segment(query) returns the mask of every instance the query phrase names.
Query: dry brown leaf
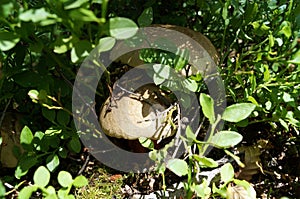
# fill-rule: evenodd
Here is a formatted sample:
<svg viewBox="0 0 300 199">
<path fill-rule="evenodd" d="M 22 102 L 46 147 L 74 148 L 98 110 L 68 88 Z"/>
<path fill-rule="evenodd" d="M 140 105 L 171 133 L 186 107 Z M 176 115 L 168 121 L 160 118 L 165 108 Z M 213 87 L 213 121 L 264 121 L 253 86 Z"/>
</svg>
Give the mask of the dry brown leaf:
<svg viewBox="0 0 300 199">
<path fill-rule="evenodd" d="M 260 167 L 258 166 L 260 162 L 261 161 L 259 156 L 261 155 L 260 148 L 257 146 L 241 146 L 243 147 L 239 147 L 238 150 L 241 153 L 245 153 L 245 157 L 244 161 L 245 167 L 241 169 L 240 173 L 238 174 L 238 178 L 241 179 L 248 181 L 252 180 L 252 176 L 258 173 L 260 169 Z"/>
</svg>

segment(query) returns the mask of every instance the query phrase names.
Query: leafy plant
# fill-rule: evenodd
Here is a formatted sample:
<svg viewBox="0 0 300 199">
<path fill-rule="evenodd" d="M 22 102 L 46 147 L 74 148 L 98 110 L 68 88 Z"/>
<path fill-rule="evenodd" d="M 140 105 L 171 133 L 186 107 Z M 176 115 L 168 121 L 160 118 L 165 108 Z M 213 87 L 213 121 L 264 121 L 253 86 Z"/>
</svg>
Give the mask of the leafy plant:
<svg viewBox="0 0 300 199">
<path fill-rule="evenodd" d="M 87 179 L 83 176 L 77 176 L 74 180 L 72 177 L 70 173 L 65 171 L 60 171 L 58 174 L 57 179 L 62 188 L 61 188 L 56 192 L 54 187 L 50 185 L 46 186 L 49 184 L 51 175 L 50 174 L 49 170 L 45 167 L 44 166 L 40 166 L 35 172 L 33 178 L 33 180 L 34 184 L 30 186 L 24 187 L 20 192 L 18 197 L 21 199 L 25 199 L 30 198 L 32 194 L 38 190 L 42 191 L 44 198 L 52 199 L 59 198 L 75 198 L 74 195 L 70 194 L 70 193 L 72 186 L 79 188 L 80 187 L 86 186 L 88 183 Z"/>
</svg>

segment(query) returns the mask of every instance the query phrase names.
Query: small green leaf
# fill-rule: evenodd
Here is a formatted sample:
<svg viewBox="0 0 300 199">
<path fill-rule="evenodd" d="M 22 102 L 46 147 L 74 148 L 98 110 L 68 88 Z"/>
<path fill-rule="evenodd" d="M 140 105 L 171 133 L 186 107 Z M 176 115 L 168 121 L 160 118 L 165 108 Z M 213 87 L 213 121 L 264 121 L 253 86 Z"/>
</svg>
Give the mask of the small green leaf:
<svg viewBox="0 0 300 199">
<path fill-rule="evenodd" d="M 179 176 L 184 176 L 188 174 L 188 167 L 187 163 L 183 160 L 179 159 L 170 159 L 167 163 L 167 168 L 171 170 L 174 173 Z"/>
<path fill-rule="evenodd" d="M 33 139 L 33 135 L 30 129 L 26 126 L 22 129 L 20 137 L 20 143 L 22 144 L 29 145 L 31 144 Z"/>
<path fill-rule="evenodd" d="M 68 187 L 72 185 L 73 181 L 73 179 L 70 173 L 66 171 L 60 171 L 58 175 L 58 183 L 63 187 Z"/>
<path fill-rule="evenodd" d="M 189 90 L 193 92 L 196 92 L 198 90 L 198 86 L 197 82 L 191 79 L 184 79 L 182 82 L 183 86 Z"/>
<path fill-rule="evenodd" d="M 0 137 L 0 146 L 2 143 L 2 137 Z"/>
<path fill-rule="evenodd" d="M 38 187 L 36 186 L 27 186 L 23 188 L 18 194 L 18 199 L 30 199 L 33 192 L 34 193 L 36 190 L 37 192 Z"/>
<path fill-rule="evenodd" d="M 68 1 L 65 3 L 71 3 L 69 4 L 64 6 L 65 11 L 66 10 L 78 8 L 80 7 L 85 3 L 89 2 L 89 0 L 77 0 L 75 1 Z"/>
<path fill-rule="evenodd" d="M 189 145 L 192 145 L 193 144 L 195 140 L 197 140 L 195 135 L 192 130 L 190 126 L 187 126 L 186 130 L 185 131 L 186 135 Z"/>
<path fill-rule="evenodd" d="M 23 157 L 19 160 L 18 165 L 15 171 L 15 176 L 18 180 L 19 179 L 23 176 L 26 175 L 29 169 L 34 166 L 38 163 L 37 157 L 35 156 L 29 156 L 27 155 Z"/>
<path fill-rule="evenodd" d="M 35 172 L 33 177 L 34 183 L 40 187 L 46 187 L 48 184 L 50 180 L 50 173 L 44 166 L 40 166 Z"/>
<path fill-rule="evenodd" d="M 42 113 L 43 117 L 44 117 L 49 120 L 49 121 L 54 122 L 56 114 L 56 112 L 57 111 L 46 108 L 43 107 L 42 109 Z"/>
<path fill-rule="evenodd" d="M 20 40 L 19 36 L 14 33 L 10 32 L 0 32 L 0 50 L 2 51 L 6 51 L 12 49 Z"/>
<path fill-rule="evenodd" d="M 287 62 L 291 63 L 300 65 L 300 50 L 298 50 L 294 55 L 292 60 L 291 60 Z"/>
<path fill-rule="evenodd" d="M 127 39 L 135 35 L 138 29 L 137 24 L 136 26 L 135 22 L 130 19 L 122 17 L 116 17 L 114 18 L 110 18 L 109 21 L 109 29 L 111 36 L 115 37 L 117 39 Z"/>
<path fill-rule="evenodd" d="M 81 144 L 78 137 L 72 137 L 72 138 L 68 144 L 68 147 L 73 151 L 76 153 L 79 153 L 81 149 Z"/>
<path fill-rule="evenodd" d="M 209 95 L 202 93 L 200 95 L 200 104 L 202 108 L 203 112 L 203 113 L 209 120 L 212 125 L 215 121 L 214 105 L 214 101 L 213 100 Z"/>
<path fill-rule="evenodd" d="M 78 188 L 81 187 L 88 185 L 88 180 L 85 178 L 87 177 L 85 177 L 81 175 L 82 176 L 78 176 L 74 179 L 73 184 L 74 186 Z"/>
<path fill-rule="evenodd" d="M 254 104 L 250 103 L 237 103 L 239 104 L 234 104 L 226 108 L 223 114 L 222 119 L 226 121 L 233 122 L 238 122 L 248 117 L 252 112 L 255 108 L 256 107 Z"/>
<path fill-rule="evenodd" d="M 210 188 L 208 183 L 206 179 L 204 179 L 202 183 L 202 184 L 195 185 L 194 189 L 198 197 L 205 198 L 209 198 L 206 196 L 209 196 L 211 192 L 211 188 Z"/>
<path fill-rule="evenodd" d="M 285 37 L 289 39 L 291 37 L 292 33 L 291 26 L 290 22 L 286 21 L 283 21 L 281 24 L 281 31 L 280 29 L 279 33 L 285 35 Z"/>
<path fill-rule="evenodd" d="M 234 131 L 219 131 L 221 132 L 217 132 L 212 138 L 211 141 L 213 144 L 222 148 L 226 148 L 231 147 L 236 145 L 242 141 L 243 137 L 242 135 Z"/>
<path fill-rule="evenodd" d="M 57 18 L 57 15 L 53 14 L 50 13 L 46 11 L 44 7 L 37 9 L 31 9 L 24 12 L 19 15 L 19 18 L 20 20 L 28 22 L 28 21 L 37 22 L 43 21 L 47 19 L 47 18 L 51 18 L 53 19 Z"/>
<path fill-rule="evenodd" d="M 67 126 L 70 120 L 70 116 L 67 112 L 62 110 L 58 110 L 56 117 L 57 117 L 57 122 L 63 126 Z"/>
<path fill-rule="evenodd" d="M 83 8 L 78 8 L 80 9 L 75 9 L 71 11 L 69 15 L 72 19 L 80 21 L 91 22 L 95 22 L 99 23 L 100 21 L 94 13 L 93 11 Z"/>
<path fill-rule="evenodd" d="M 233 180 L 234 176 L 234 170 L 231 164 L 229 163 L 227 163 L 221 167 L 221 173 L 220 171 L 221 176 L 221 180 L 226 184 L 231 181 Z"/>
<path fill-rule="evenodd" d="M 293 99 L 290 94 L 285 92 L 283 93 L 283 97 L 282 97 L 285 103 L 286 101 L 286 103 L 289 102 L 293 102 L 294 101 L 294 97 Z"/>
<path fill-rule="evenodd" d="M 138 19 L 138 23 L 140 27 L 145 27 L 151 25 L 151 24 L 153 20 L 153 11 L 152 7 L 148 7 L 150 8 L 146 8 L 139 17 Z"/>
<path fill-rule="evenodd" d="M 48 156 L 46 160 L 46 165 L 50 172 L 53 172 L 57 167 L 60 163 L 59 157 L 56 155 L 51 154 L 51 155 Z"/>
<path fill-rule="evenodd" d="M 140 144 L 144 147 L 150 149 L 154 149 L 154 144 L 152 140 L 148 138 L 144 137 L 140 137 L 139 140 Z"/>
<path fill-rule="evenodd" d="M 74 46 L 71 51 L 71 61 L 74 63 L 78 62 L 80 60 L 85 57 L 89 55 L 89 53 L 92 49 L 92 46 L 90 42 L 86 40 L 82 40 L 74 44 Z"/>
<path fill-rule="evenodd" d="M 199 157 L 199 156 L 195 154 L 194 153 L 193 158 L 199 162 L 201 168 L 214 168 L 218 166 L 218 163 L 211 158 L 203 157 Z"/>
<path fill-rule="evenodd" d="M 5 187 L 0 179 L 0 199 L 4 199 L 6 197 L 4 197 L 6 192 Z M 1 143 L 0 142 L 0 144 L 1 144 Z"/>
<path fill-rule="evenodd" d="M 106 38 L 102 38 L 100 39 L 98 47 L 99 47 L 99 52 L 103 52 L 108 51 L 112 49 L 116 42 L 116 39 L 112 37 L 104 37 Z"/>
</svg>

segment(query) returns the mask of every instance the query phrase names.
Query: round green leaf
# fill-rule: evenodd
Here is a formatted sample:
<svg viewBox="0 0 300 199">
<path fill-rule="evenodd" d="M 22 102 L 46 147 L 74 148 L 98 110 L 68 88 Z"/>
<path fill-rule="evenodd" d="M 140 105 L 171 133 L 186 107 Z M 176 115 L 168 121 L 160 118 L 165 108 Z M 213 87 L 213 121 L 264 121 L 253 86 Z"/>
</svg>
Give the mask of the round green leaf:
<svg viewBox="0 0 300 199">
<path fill-rule="evenodd" d="M 81 144 L 78 137 L 72 137 L 72 138 L 68 144 L 68 147 L 73 151 L 76 153 L 79 153 L 81 149 Z"/>
<path fill-rule="evenodd" d="M 20 137 L 20 142 L 21 144 L 30 145 L 33 139 L 33 135 L 30 129 L 26 126 L 22 129 Z"/>
<path fill-rule="evenodd" d="M 68 124 L 70 120 L 70 116 L 66 111 L 60 110 L 57 112 L 57 117 L 56 115 L 58 123 L 62 125 L 63 126 L 67 126 L 67 124 Z"/>
<path fill-rule="evenodd" d="M 250 103 L 239 103 L 230 106 L 226 108 L 222 116 L 222 119 L 226 121 L 233 122 L 238 122 L 248 117 L 252 112 L 255 108 L 256 107 L 254 104 Z"/>
<path fill-rule="evenodd" d="M 231 164 L 229 163 L 227 163 L 221 167 L 221 173 L 220 171 L 221 176 L 221 180 L 224 181 L 225 185 L 226 184 L 231 181 L 233 180 L 234 176 L 234 170 Z"/>
<path fill-rule="evenodd" d="M 40 187 L 43 187 L 47 186 L 50 180 L 50 173 L 47 168 L 43 167 L 45 166 L 40 166 L 35 172 L 33 177 L 34 183 Z"/>
<path fill-rule="evenodd" d="M 218 166 L 218 163 L 214 160 L 211 158 L 203 157 L 199 157 L 199 156 L 195 154 L 194 153 L 193 158 L 199 162 L 200 166 L 200 167 L 205 168 L 214 168 Z"/>
<path fill-rule="evenodd" d="M 20 40 L 19 36 L 14 33 L 8 32 L 0 32 L 0 50 L 5 51 L 12 49 Z"/>
<path fill-rule="evenodd" d="M 115 37 L 117 39 L 127 39 L 135 35 L 138 29 L 137 24 L 136 26 L 135 22 L 130 19 L 122 17 L 116 17 L 114 18 L 110 18 L 109 21 L 109 29 L 111 36 Z"/>
<path fill-rule="evenodd" d="M 217 133 L 212 137 L 211 141 L 213 144 L 222 148 L 227 148 L 235 145 L 242 141 L 243 137 L 242 135 L 236 132 L 232 131 L 221 131 Z"/>
<path fill-rule="evenodd" d="M 104 37 L 106 38 L 101 38 L 99 42 L 99 50 L 100 52 L 104 52 L 109 50 L 112 49 L 115 44 L 116 40 L 115 38 L 111 37 Z"/>
<path fill-rule="evenodd" d="M 77 176 L 74 180 L 73 185 L 78 188 L 78 187 L 82 187 L 88 185 L 88 180 L 85 178 L 87 177 L 85 177 L 81 175 L 82 176 Z"/>
<path fill-rule="evenodd" d="M 58 175 L 58 180 L 59 184 L 63 187 L 70 187 L 68 186 L 72 185 L 73 181 L 73 179 L 70 173 L 66 171 L 60 171 Z"/>
<path fill-rule="evenodd" d="M 187 163 L 183 160 L 179 159 L 170 159 L 167 164 L 167 168 L 169 169 L 174 173 L 179 176 L 183 176 L 188 174 L 188 167 Z"/>
</svg>

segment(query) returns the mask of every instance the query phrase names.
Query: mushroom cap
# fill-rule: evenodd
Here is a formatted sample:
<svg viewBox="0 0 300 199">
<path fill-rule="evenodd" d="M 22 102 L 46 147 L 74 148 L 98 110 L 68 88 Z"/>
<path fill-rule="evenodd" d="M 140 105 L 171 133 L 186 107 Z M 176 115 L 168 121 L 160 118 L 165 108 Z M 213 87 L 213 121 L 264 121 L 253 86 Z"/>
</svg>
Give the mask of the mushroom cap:
<svg viewBox="0 0 300 199">
<path fill-rule="evenodd" d="M 154 85 L 146 85 L 137 89 L 136 93 L 141 95 L 143 99 L 139 99 L 136 95 L 124 95 L 114 100 L 109 97 L 104 104 L 101 109 L 100 114 L 100 124 L 105 134 L 112 137 L 118 138 L 122 138 L 130 140 L 137 139 L 141 137 L 145 137 L 154 140 L 156 140 L 167 137 L 172 136 L 175 132 L 171 125 L 166 120 L 168 110 L 166 111 L 168 107 L 161 102 L 160 101 L 157 95 L 157 93 L 162 91 Z"/>
</svg>

